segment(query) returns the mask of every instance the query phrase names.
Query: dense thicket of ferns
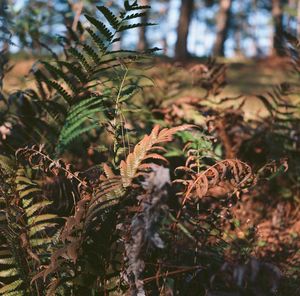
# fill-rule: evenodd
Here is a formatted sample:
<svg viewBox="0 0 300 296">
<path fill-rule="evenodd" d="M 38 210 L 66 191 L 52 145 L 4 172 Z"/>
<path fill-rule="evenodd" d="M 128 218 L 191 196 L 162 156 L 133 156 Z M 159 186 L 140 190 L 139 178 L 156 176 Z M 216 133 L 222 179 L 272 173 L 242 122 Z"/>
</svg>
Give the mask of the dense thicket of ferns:
<svg viewBox="0 0 300 296">
<path fill-rule="evenodd" d="M 166 76 L 149 91 L 145 87 L 141 97 L 136 96 L 148 80 L 143 76 L 140 68 L 149 53 L 139 53 L 126 50 L 112 51 L 112 45 L 119 40 L 120 32 L 147 25 L 138 22 L 149 7 L 138 6 L 137 1 L 124 1 L 124 10 L 117 14 L 102 6 L 97 7 L 100 19 L 86 15 L 87 24 L 78 23 L 76 32 L 68 27 L 68 37 L 62 38 L 64 56 L 53 55 L 52 59 L 35 64 L 32 71 L 37 88 L 22 90 L 9 94 L 1 93 L 0 194 L 0 295 L 226 295 L 217 293 L 224 291 L 231 295 L 271 295 L 276 292 L 281 274 L 277 267 L 253 258 L 256 233 L 254 225 L 247 225 L 247 233 L 241 242 L 231 237 L 230 231 L 238 227 L 233 211 L 243 194 L 250 194 L 253 187 L 259 188 L 288 169 L 285 157 L 299 158 L 299 135 L 294 133 L 299 122 L 292 105 L 286 100 L 288 90 L 285 84 L 265 96 L 258 96 L 269 113 L 262 119 L 246 120 L 239 106 L 235 108 L 237 98 L 223 98 L 217 101 L 225 85 L 225 68 L 213 61 L 192 68 L 187 76 L 192 78 L 192 84 L 199 88 L 199 96 L 186 96 L 188 80 L 180 81 L 176 77 L 181 70 L 170 66 L 161 74 Z M 291 196 L 296 197 L 298 189 L 299 168 L 293 167 L 287 177 L 279 180 L 291 188 Z M 292 47 L 298 45 L 288 35 Z M 260 282 L 262 274 L 268 283 Z M 295 59 L 295 70 L 300 65 Z"/>
</svg>

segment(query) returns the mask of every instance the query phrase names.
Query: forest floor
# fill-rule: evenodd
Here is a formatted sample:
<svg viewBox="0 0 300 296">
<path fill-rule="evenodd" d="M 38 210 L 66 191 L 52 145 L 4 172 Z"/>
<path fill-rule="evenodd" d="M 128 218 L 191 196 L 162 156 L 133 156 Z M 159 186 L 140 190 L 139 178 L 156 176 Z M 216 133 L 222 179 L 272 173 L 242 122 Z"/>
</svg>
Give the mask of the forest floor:
<svg viewBox="0 0 300 296">
<path fill-rule="evenodd" d="M 270 90 L 273 86 L 279 84 L 287 79 L 287 65 L 285 60 L 278 58 L 266 58 L 261 60 L 247 59 L 237 60 L 229 59 L 219 60 L 227 65 L 227 76 L 228 88 L 227 92 L 233 94 L 253 95 Z M 5 89 L 16 89 L 26 82 L 26 78 L 28 83 L 28 75 L 31 68 L 36 61 L 30 58 L 23 59 L 19 57 L 16 58 L 12 57 L 12 69 L 5 78 Z M 157 59 L 154 69 L 161 64 L 161 60 Z M 288 79 L 293 83 L 294 81 L 292 75 Z M 197 64 L 196 60 L 189 65 Z"/>
<path fill-rule="evenodd" d="M 288 80 L 292 85 L 295 83 L 295 79 L 291 73 L 288 73 L 288 67 L 287 63 L 284 59 L 272 57 L 258 60 L 250 59 L 245 59 L 237 60 L 229 59 L 219 60 L 226 65 L 227 69 L 226 73 L 228 86 L 226 88 L 224 94 L 232 96 L 241 94 L 249 97 L 269 91 L 276 85 Z M 37 61 L 30 58 L 12 57 L 12 68 L 9 73 L 5 76 L 4 85 L 4 89 L 16 90 L 24 85 L 31 86 L 30 69 Z M 153 72 L 160 71 L 160 64 L 166 60 L 156 59 L 154 66 L 149 72 Z M 192 62 L 186 65 L 186 67 L 191 67 L 194 65 L 199 64 L 199 60 L 193 60 Z"/>
</svg>

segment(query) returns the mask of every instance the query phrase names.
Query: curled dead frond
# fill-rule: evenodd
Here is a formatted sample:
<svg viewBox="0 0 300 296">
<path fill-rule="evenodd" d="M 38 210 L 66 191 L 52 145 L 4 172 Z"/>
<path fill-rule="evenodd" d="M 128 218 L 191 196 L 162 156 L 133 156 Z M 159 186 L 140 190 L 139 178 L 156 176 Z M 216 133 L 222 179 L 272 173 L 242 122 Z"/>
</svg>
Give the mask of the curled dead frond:
<svg viewBox="0 0 300 296">
<path fill-rule="evenodd" d="M 66 163 L 61 159 L 53 159 L 43 151 L 45 145 L 36 146 L 21 148 L 16 151 L 16 155 L 17 159 L 21 160 L 22 159 L 28 161 L 30 166 L 33 168 L 41 169 L 46 172 L 50 172 L 56 176 L 64 176 L 69 179 L 75 179 L 78 183 L 78 187 L 88 187 L 87 182 L 79 178 L 79 172 L 72 172 L 71 165 Z"/>
<path fill-rule="evenodd" d="M 250 166 L 240 160 L 234 159 L 227 159 L 218 162 L 215 164 L 196 174 L 190 167 L 181 167 L 177 169 L 183 171 L 189 176 L 189 179 L 178 179 L 174 182 L 185 184 L 185 190 L 183 193 L 183 205 L 188 200 L 196 200 L 208 195 L 214 196 L 219 190 L 224 195 L 235 192 L 243 188 L 248 186 L 255 180 Z"/>
</svg>

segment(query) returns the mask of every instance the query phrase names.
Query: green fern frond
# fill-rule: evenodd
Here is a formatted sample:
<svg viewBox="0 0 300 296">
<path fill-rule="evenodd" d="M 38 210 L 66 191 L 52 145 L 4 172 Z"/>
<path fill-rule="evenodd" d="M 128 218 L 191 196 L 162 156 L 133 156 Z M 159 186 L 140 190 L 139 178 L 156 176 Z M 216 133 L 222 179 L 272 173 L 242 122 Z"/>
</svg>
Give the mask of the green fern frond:
<svg viewBox="0 0 300 296">
<path fill-rule="evenodd" d="M 107 27 L 103 22 L 99 21 L 95 18 L 91 16 L 87 15 L 85 15 L 85 16 L 90 23 L 94 25 L 101 34 L 105 37 L 107 42 L 110 42 L 112 39 L 114 35 Z"/>
<path fill-rule="evenodd" d="M 60 69 L 44 61 L 42 63 L 45 67 L 52 75 L 56 80 L 62 79 L 70 88 L 73 92 L 76 92 L 76 88 L 74 84 L 71 81 L 67 75 Z"/>
<path fill-rule="evenodd" d="M 100 52 L 104 52 L 106 49 L 106 47 L 100 36 L 97 35 L 92 29 L 88 28 L 86 28 L 86 30 L 89 34 L 96 46 L 99 48 Z"/>
<path fill-rule="evenodd" d="M 0 274 L 0 295 L 7 295 L 10 293 L 20 293 L 18 295 L 25 295 L 26 291 L 24 291 L 24 286 L 21 290 L 19 286 L 23 286 L 25 278 L 24 275 L 22 277 L 22 272 L 17 263 L 21 263 L 22 259 L 20 259 L 18 250 L 16 249 L 17 242 L 13 243 L 8 241 L 15 239 L 9 235 L 5 237 L 8 243 L 9 244 L 3 244 L 0 253 L 0 263 L 1 267 Z M 6 283 L 1 285 L 2 281 Z M 8 234 L 8 232 L 5 233 Z"/>
<path fill-rule="evenodd" d="M 97 122 L 92 123 L 87 126 L 82 126 L 89 118 L 92 119 L 97 113 L 105 111 L 106 108 L 103 107 L 103 99 L 102 95 L 97 97 L 92 97 L 81 101 L 75 105 L 70 109 L 69 114 L 61 131 L 59 137 L 57 145 L 57 153 L 61 153 L 67 146 L 71 141 L 80 135 L 99 126 Z"/>
<path fill-rule="evenodd" d="M 59 142 L 56 149 L 56 155 L 58 155 L 62 153 L 73 140 L 77 138 L 81 135 L 98 127 L 99 127 L 99 123 L 93 123 L 79 129 L 78 128 L 80 125 L 86 121 L 86 118 L 84 118 L 80 121 L 79 121 L 77 125 L 72 127 L 72 129 L 64 129 L 61 134 L 59 140 Z M 94 113 L 99 111 L 98 109 L 94 109 L 96 110 L 90 112 Z"/>
<path fill-rule="evenodd" d="M 57 215 L 53 214 L 42 214 L 29 218 L 28 219 L 28 223 L 29 227 L 36 225 L 37 225 L 38 222 L 51 221 L 49 220 L 57 219 Z"/>
<path fill-rule="evenodd" d="M 34 204 L 30 206 L 25 209 L 25 214 L 26 212 L 27 217 L 31 217 L 32 216 L 38 211 L 40 211 L 47 206 L 51 205 L 52 203 L 52 201 L 50 201 L 44 200 L 46 201 L 42 201 Z"/>
<path fill-rule="evenodd" d="M 72 63 L 65 61 L 59 61 L 58 63 L 62 66 L 66 67 L 68 71 L 74 75 L 78 80 L 80 82 L 83 84 L 85 84 L 87 82 L 86 77 L 86 73 L 84 73 L 80 67 L 74 65 L 74 63 Z"/>
<path fill-rule="evenodd" d="M 100 59 L 97 53 L 92 47 L 87 44 L 83 44 L 82 46 L 84 51 L 87 55 L 91 57 L 95 64 L 96 62 L 96 64 L 100 63 Z"/>
<path fill-rule="evenodd" d="M 97 8 L 105 17 L 112 27 L 116 30 L 117 30 L 120 24 L 120 21 L 107 7 L 103 6 L 97 6 Z"/>
<path fill-rule="evenodd" d="M 77 33 L 77 32 L 74 31 L 73 28 L 67 25 L 66 28 L 70 36 L 71 36 L 71 40 L 75 41 L 76 43 L 79 42 L 79 37 Z"/>
<path fill-rule="evenodd" d="M 73 57 L 83 66 L 86 72 L 92 71 L 91 70 L 92 68 L 85 57 L 80 51 L 73 47 L 72 47 L 68 49 L 68 50 Z"/>
<path fill-rule="evenodd" d="M 5 220 L 1 219 L 0 232 L 0 237 L 5 243 L 0 246 L 0 263 L 1 267 L 0 274 L 0 295 L 33 295 L 29 280 L 31 275 L 29 271 L 37 268 L 39 263 L 44 264 L 50 261 L 50 251 L 49 247 L 53 242 L 53 238 L 46 233 L 50 228 L 57 225 L 57 223 L 52 223 L 53 219 L 57 219 L 56 215 L 47 213 L 46 208 L 51 202 L 45 200 L 41 197 L 42 192 L 38 185 L 32 179 L 32 175 L 31 170 L 20 167 L 18 169 L 10 170 L 11 176 L 6 178 L 7 184 L 6 191 L 0 194 L 5 194 L 8 202 L 3 204 L 6 213 Z"/>
<path fill-rule="evenodd" d="M 57 82 L 54 80 L 48 80 L 48 79 L 44 81 L 48 86 L 56 90 L 65 100 L 68 104 L 71 104 L 72 100 L 72 96 Z"/>
<path fill-rule="evenodd" d="M 15 261 L 14 260 L 14 259 L 10 257 L 11 258 L 0 258 L 0 265 L 13 265 Z"/>
<path fill-rule="evenodd" d="M 148 26 L 152 26 L 156 24 L 152 23 L 136 23 L 134 24 L 129 24 L 123 25 L 119 27 L 118 32 L 126 31 L 132 29 Z"/>
<path fill-rule="evenodd" d="M 23 291 L 14 291 L 6 293 L 5 292 L 5 296 L 22 296 L 27 295 L 23 293 L 25 292 Z"/>
<path fill-rule="evenodd" d="M 134 19 L 141 18 L 147 15 L 147 11 L 143 11 L 145 12 L 135 13 L 133 13 L 128 15 L 124 17 L 124 20 L 130 20 Z"/>
<path fill-rule="evenodd" d="M 145 6 L 138 5 L 138 1 L 134 1 L 131 3 L 127 0 L 124 1 L 124 6 L 126 10 L 127 11 L 140 10 L 152 8 L 149 6 L 143 5 Z"/>
<path fill-rule="evenodd" d="M 37 225 L 31 227 L 28 233 L 29 238 L 31 239 L 36 238 L 36 235 L 43 235 L 47 229 L 53 228 L 57 226 L 57 223 L 53 223 L 47 222 L 45 223 L 41 223 Z"/>
<path fill-rule="evenodd" d="M 24 295 L 24 294 L 20 292 L 22 291 L 14 291 L 22 285 L 23 281 L 21 280 L 17 280 L 13 282 L 4 286 L 1 288 L 0 289 L 0 295 L 9 295 L 7 294 L 11 292 L 18 293 L 14 295 Z M 11 295 L 13 295 L 12 293 Z"/>
<path fill-rule="evenodd" d="M 43 85 L 42 83 L 47 81 L 48 80 L 50 79 L 47 77 L 46 76 L 40 69 L 37 69 L 33 71 L 34 76 L 39 86 L 41 93 L 42 91 L 42 96 L 45 96 L 46 98 L 46 92 L 43 87 Z M 48 91 L 50 92 L 52 88 L 50 88 L 52 87 L 46 84 Z"/>
<path fill-rule="evenodd" d="M 4 169 L 4 171 L 8 174 L 10 174 L 14 172 L 14 169 L 15 165 L 13 161 L 13 160 L 6 156 L 2 155 L 0 155 L 0 168 Z"/>
</svg>

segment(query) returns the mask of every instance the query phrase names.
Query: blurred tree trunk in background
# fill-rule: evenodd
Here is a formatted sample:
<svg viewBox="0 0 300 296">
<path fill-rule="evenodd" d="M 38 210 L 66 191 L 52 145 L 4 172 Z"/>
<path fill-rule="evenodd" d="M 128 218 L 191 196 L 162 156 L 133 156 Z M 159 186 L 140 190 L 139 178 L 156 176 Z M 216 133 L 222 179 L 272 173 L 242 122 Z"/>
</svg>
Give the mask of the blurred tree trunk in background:
<svg viewBox="0 0 300 296">
<path fill-rule="evenodd" d="M 147 32 L 147 27 L 145 26 L 139 28 L 139 38 L 137 47 L 139 51 L 146 51 L 144 50 L 148 49 Z M 148 23 L 149 17 L 149 10 L 147 10 L 145 14 L 141 19 L 141 22 L 144 23 Z M 150 0 L 141 0 L 140 3 L 143 6 L 149 6 L 150 2 Z"/>
<path fill-rule="evenodd" d="M 281 0 L 272 0 L 272 14 L 274 25 L 273 42 L 273 46 L 271 54 L 281 56 L 285 53 L 284 52 L 282 45 L 283 33 L 283 4 Z"/>
<path fill-rule="evenodd" d="M 235 56 L 236 57 L 238 58 L 243 56 L 242 46 L 242 42 L 243 36 L 245 29 L 245 24 L 247 27 L 247 23 L 245 23 L 245 13 L 243 4 L 240 0 L 237 4 L 237 8 L 235 14 L 234 31 L 234 36 L 235 44 L 234 48 Z M 224 44 L 223 46 L 223 54 L 224 52 Z M 224 41 L 223 43 L 225 43 L 226 37 Z"/>
<path fill-rule="evenodd" d="M 182 0 L 181 3 L 180 14 L 178 26 L 177 31 L 177 39 L 175 47 L 175 58 L 178 60 L 184 60 L 188 58 L 188 52 L 187 45 L 189 29 L 193 13 L 194 5 L 194 0 Z"/>
<path fill-rule="evenodd" d="M 216 22 L 217 32 L 216 39 L 213 50 L 213 54 L 216 56 L 224 56 L 225 52 L 225 42 L 227 38 L 230 22 L 230 16 L 231 12 L 232 0 L 220 0 L 220 8 L 218 13 Z"/>
<path fill-rule="evenodd" d="M 300 38 L 300 0 L 298 0 L 297 7 L 297 37 Z"/>
</svg>

